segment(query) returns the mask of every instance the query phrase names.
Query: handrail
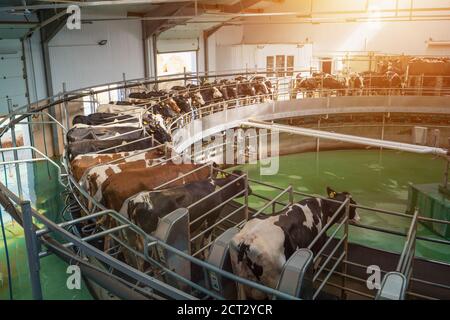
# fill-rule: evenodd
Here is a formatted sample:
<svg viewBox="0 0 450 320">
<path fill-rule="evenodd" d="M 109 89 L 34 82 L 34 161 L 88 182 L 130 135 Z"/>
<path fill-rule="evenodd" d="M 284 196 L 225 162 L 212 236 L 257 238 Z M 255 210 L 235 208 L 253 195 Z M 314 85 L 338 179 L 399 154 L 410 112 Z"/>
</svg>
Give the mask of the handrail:
<svg viewBox="0 0 450 320">
<path fill-rule="evenodd" d="M 18 146 L 20 147 L 0 148 L 0 153 L 12 151 L 27 150 L 31 150 L 39 154 L 43 157 L 44 160 L 46 160 L 52 164 L 57 169 L 58 173 L 58 180 L 61 185 L 65 187 L 68 185 L 63 182 L 62 177 L 65 177 L 69 175 L 66 173 L 63 174 L 60 166 L 54 161 L 38 149 L 32 146 Z M 14 160 L 14 163 L 23 163 L 32 161 L 36 161 L 32 159 L 26 159 Z M 0 162 L 0 166 L 6 164 L 6 162 Z"/>
</svg>

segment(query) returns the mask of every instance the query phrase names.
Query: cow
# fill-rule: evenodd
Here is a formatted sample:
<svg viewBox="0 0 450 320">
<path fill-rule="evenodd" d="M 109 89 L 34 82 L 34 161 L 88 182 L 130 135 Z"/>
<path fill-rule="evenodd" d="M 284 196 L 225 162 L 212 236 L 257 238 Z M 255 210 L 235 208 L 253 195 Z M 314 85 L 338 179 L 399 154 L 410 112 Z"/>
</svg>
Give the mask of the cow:
<svg viewBox="0 0 450 320">
<path fill-rule="evenodd" d="M 385 74 L 375 72 L 368 71 L 361 73 L 362 78 L 363 76 L 363 84 L 367 95 L 385 95 L 387 90 L 390 86 L 389 81 Z"/>
<path fill-rule="evenodd" d="M 162 157 L 164 154 L 163 150 L 158 148 L 150 151 L 137 153 L 114 163 L 108 164 L 100 164 L 87 169 L 80 179 L 80 184 L 96 201 L 101 202 L 102 200 L 100 191 L 103 184 L 111 175 L 131 170 L 148 168 L 162 161 Z"/>
<path fill-rule="evenodd" d="M 85 154 L 76 156 L 71 162 L 70 164 L 73 176 L 78 181 L 80 180 L 86 170 L 96 165 L 120 159 L 131 155 L 136 152 L 121 152 L 117 153 L 97 154 Z"/>
<path fill-rule="evenodd" d="M 254 89 L 255 93 L 256 96 L 260 96 L 257 98 L 259 98 L 260 102 L 264 102 L 266 98 L 270 97 L 270 92 L 266 84 L 266 81 L 264 77 L 258 76 L 254 77 L 251 81 L 251 83 Z"/>
<path fill-rule="evenodd" d="M 143 116 L 143 124 L 146 128 L 147 133 L 153 136 L 155 140 L 161 143 L 170 142 L 173 140 L 167 128 L 163 117 L 159 114 L 147 114 Z"/>
<path fill-rule="evenodd" d="M 124 125 L 117 126 L 111 126 L 107 127 L 101 126 L 93 126 L 83 127 L 77 126 L 71 129 L 67 133 L 67 138 L 68 142 L 72 142 L 84 140 L 101 140 L 110 139 L 120 135 L 121 138 L 129 140 L 134 140 L 139 139 L 144 137 L 144 132 L 143 128 L 131 127 Z"/>
<path fill-rule="evenodd" d="M 171 97 L 167 99 L 166 98 L 165 102 L 168 107 L 174 112 L 177 114 L 179 114 L 181 113 L 181 109 L 180 108 L 177 104 L 175 100 Z"/>
<path fill-rule="evenodd" d="M 276 214 L 263 217 L 256 217 L 248 221 L 243 227 L 232 239 L 230 243 L 230 254 L 233 272 L 237 275 L 251 280 L 272 288 L 276 288 L 285 263 L 298 248 L 307 248 L 327 224 L 350 193 L 344 192 L 338 193 L 327 186 L 328 198 L 307 198 L 296 203 Z M 246 299 L 263 299 L 268 298 L 267 294 L 244 285 L 242 289 Z M 353 221 L 358 221 L 359 217 L 354 206 L 350 206 L 349 218 Z M 330 225 L 335 223 L 342 219 L 346 210 L 342 208 Z M 317 243 L 324 243 L 325 233 Z M 313 253 L 321 249 L 313 245 Z M 351 199 L 350 203 L 356 206 L 356 202 Z"/>
<path fill-rule="evenodd" d="M 223 96 L 219 89 L 215 86 L 211 84 L 205 84 L 205 86 L 200 88 L 200 93 L 206 105 L 212 104 L 212 103 L 220 101 L 223 97 Z"/>
<path fill-rule="evenodd" d="M 237 99 L 238 95 L 237 94 L 237 84 L 236 82 L 225 79 L 223 79 L 219 81 L 221 88 L 225 89 L 226 91 L 227 100 L 230 100 Z"/>
<path fill-rule="evenodd" d="M 162 116 L 164 120 L 170 121 L 171 119 L 176 118 L 178 114 L 169 107 L 165 101 L 162 101 L 152 105 L 152 108 L 154 113 Z"/>
<path fill-rule="evenodd" d="M 120 115 L 116 113 L 94 113 L 86 116 L 84 115 L 76 115 L 72 121 L 72 125 L 80 124 L 91 125 L 100 125 L 116 121 L 125 122 L 138 122 L 139 119 L 130 115 Z"/>
<path fill-rule="evenodd" d="M 230 98 L 228 93 L 228 89 L 226 83 L 222 83 L 218 81 L 215 81 L 214 85 L 216 86 L 221 93 L 222 95 L 222 100 L 224 101 L 228 101 Z"/>
<path fill-rule="evenodd" d="M 303 93 L 303 96 L 310 98 L 314 97 L 314 92 L 317 88 L 317 83 L 315 79 L 313 78 L 302 78 L 304 79 L 297 80 L 297 90 Z"/>
<path fill-rule="evenodd" d="M 269 94 L 269 98 L 270 100 L 274 100 L 275 99 L 274 92 L 275 94 L 275 90 L 271 81 L 269 80 L 265 80 L 264 83 L 266 86 L 268 90 Z"/>
<path fill-rule="evenodd" d="M 192 106 L 192 102 L 191 98 L 187 97 L 184 95 L 180 95 L 178 96 L 174 96 L 173 99 L 181 110 L 182 113 L 188 113 L 193 111 L 196 109 Z"/>
<path fill-rule="evenodd" d="M 323 96 L 327 96 L 333 94 L 331 93 L 335 93 L 337 96 L 341 96 L 346 94 L 345 93 L 346 86 L 344 82 L 340 80 L 329 74 L 325 74 L 321 79 L 315 78 L 318 83 L 319 87 L 322 88 Z"/>
<path fill-rule="evenodd" d="M 190 228 L 190 233 L 191 237 L 205 230 L 207 230 L 202 238 L 209 242 L 212 234 L 212 227 L 216 222 L 223 208 L 220 204 L 236 196 L 243 197 L 246 184 L 243 178 L 244 172 L 236 170 L 226 177 L 218 179 L 214 178 L 191 182 L 184 185 L 158 191 L 143 191 L 127 199 L 122 206 L 119 212 L 124 216 L 129 219 L 145 231 L 146 233 L 151 234 L 156 230 L 159 222 L 163 217 L 179 208 L 187 208 L 192 205 L 189 209 L 189 220 L 193 222 Z M 207 197 L 217 190 L 215 188 L 222 188 L 213 196 Z M 247 186 L 249 195 L 252 190 Z"/>
<path fill-rule="evenodd" d="M 248 80 L 240 80 L 242 81 L 238 81 L 237 87 L 237 91 L 238 97 L 252 97 L 256 95 L 255 90 L 252 85 Z M 242 78 L 237 78 L 240 79 Z"/>
<path fill-rule="evenodd" d="M 80 155 L 91 153 L 114 153 L 131 151 L 147 149 L 153 147 L 154 143 L 150 136 L 146 139 L 133 141 L 121 138 L 119 139 L 97 140 L 83 140 L 70 143 L 67 148 L 67 152 L 70 162 L 76 157 Z"/>
<path fill-rule="evenodd" d="M 364 80 L 360 75 L 355 72 L 353 72 L 347 80 L 347 84 L 348 90 L 347 94 L 350 96 L 361 96 L 364 88 Z"/>
<path fill-rule="evenodd" d="M 385 75 L 389 84 L 389 94 L 396 95 L 400 95 L 402 94 L 402 90 L 403 82 L 401 77 L 396 72 L 389 70 Z"/>
<path fill-rule="evenodd" d="M 195 85 L 191 83 L 187 85 L 187 86 L 189 98 L 191 98 L 192 104 L 194 107 L 198 108 L 206 105 L 206 102 L 203 97 L 201 93 L 201 88 L 199 85 Z"/>
<path fill-rule="evenodd" d="M 172 163 L 167 163 L 164 167 L 158 166 L 127 171 L 118 173 L 111 176 L 103 183 L 101 190 L 102 194 L 103 204 L 109 208 L 119 211 L 126 199 L 142 191 L 150 191 L 166 182 L 173 180 L 182 175 L 199 168 L 202 165 L 186 164 L 177 165 Z M 166 186 L 166 188 L 183 184 L 188 182 L 208 179 L 210 174 L 210 168 L 206 166 L 181 179 L 175 181 Z"/>
</svg>

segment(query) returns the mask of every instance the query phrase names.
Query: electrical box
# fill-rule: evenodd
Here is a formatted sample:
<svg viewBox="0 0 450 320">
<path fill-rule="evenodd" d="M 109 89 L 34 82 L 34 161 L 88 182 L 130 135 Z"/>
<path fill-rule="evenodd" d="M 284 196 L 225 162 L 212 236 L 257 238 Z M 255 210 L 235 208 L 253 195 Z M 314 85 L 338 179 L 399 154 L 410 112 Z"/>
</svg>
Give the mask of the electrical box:
<svg viewBox="0 0 450 320">
<path fill-rule="evenodd" d="M 425 145 L 427 144 L 428 128 L 424 127 L 415 126 L 413 129 L 412 134 L 412 139 L 414 144 L 421 145 Z"/>
</svg>

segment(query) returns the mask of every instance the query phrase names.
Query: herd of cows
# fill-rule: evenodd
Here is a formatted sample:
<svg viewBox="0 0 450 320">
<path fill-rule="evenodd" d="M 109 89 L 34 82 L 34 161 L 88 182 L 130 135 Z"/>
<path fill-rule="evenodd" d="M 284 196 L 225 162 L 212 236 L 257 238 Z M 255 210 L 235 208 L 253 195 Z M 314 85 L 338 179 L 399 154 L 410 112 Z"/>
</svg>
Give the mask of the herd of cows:
<svg viewBox="0 0 450 320">
<path fill-rule="evenodd" d="M 340 78 L 336 76 L 324 73 L 313 73 L 312 77 L 302 78 L 299 74 L 295 82 L 295 87 L 294 96 L 301 92 L 307 97 L 313 97 L 316 90 L 322 90 L 322 96 L 326 96 L 333 93 L 338 96 L 385 95 L 391 94 L 396 95 L 403 94 L 403 90 L 405 85 L 401 75 L 391 70 L 384 73 L 373 72 L 371 71 L 360 73 L 353 73 L 349 76 L 344 78 Z"/>
<path fill-rule="evenodd" d="M 230 84 L 230 80 L 222 81 L 194 88 L 175 87 L 168 100 L 164 92 L 130 93 L 129 102 L 113 103 L 98 106 L 96 113 L 76 116 L 72 122 L 73 126 L 67 133 L 67 155 L 70 162 L 71 174 L 90 196 L 84 205 L 93 212 L 98 204 L 118 212 L 149 234 L 155 232 L 161 219 L 178 208 L 189 208 L 191 238 L 199 235 L 195 248 L 203 248 L 211 241 L 224 204 L 229 199 L 251 195 L 252 191 L 247 182 L 245 173 L 237 170 L 226 173 L 215 165 L 211 167 L 204 164 L 177 164 L 167 157 L 167 143 L 172 139 L 166 127 L 168 120 L 183 112 L 188 112 L 197 106 L 205 105 L 226 97 L 253 96 L 260 94 L 262 99 L 270 99 L 273 92 L 269 80 L 259 77 L 249 80 L 241 78 Z M 349 194 L 345 192 L 337 192 L 328 188 L 326 198 L 306 198 L 271 216 L 263 215 L 249 219 L 231 242 L 230 249 L 233 272 L 237 275 L 271 287 L 275 288 L 285 263 L 297 249 L 307 247 L 323 229 L 342 219 L 345 209 L 335 215 L 336 211 Z M 142 271 L 148 271 L 151 267 L 149 263 L 125 248 L 121 248 L 118 256 L 128 264 Z M 117 236 L 140 253 L 144 251 L 144 239 L 128 228 L 118 232 Z M 241 298 L 254 299 L 268 298 L 260 291 L 245 286 Z M 103 250 L 109 251 L 118 246 L 112 236 L 105 236 L 101 244 Z M 97 223 L 99 228 L 113 228 L 117 222 L 111 218 L 106 218 Z M 348 219 L 358 220 L 356 209 L 352 206 Z M 205 250 L 199 257 L 205 260 L 209 253 Z M 318 244 L 325 242 L 322 237 Z"/>
<path fill-rule="evenodd" d="M 316 90 L 321 90 L 321 96 L 326 96 L 332 94 L 340 96 L 349 95 L 349 96 L 368 95 L 400 95 L 417 94 L 417 88 L 422 90 L 421 94 L 426 95 L 434 95 L 440 90 L 444 89 L 448 91 L 450 87 L 450 59 L 446 58 L 433 58 L 403 57 L 403 59 L 395 59 L 380 61 L 377 66 L 375 71 L 367 71 L 359 73 L 353 72 L 345 76 L 338 76 L 320 72 L 312 73 L 311 77 L 302 77 L 300 73 L 294 82 L 293 99 L 298 93 L 302 93 L 307 97 L 313 97 Z"/>
</svg>

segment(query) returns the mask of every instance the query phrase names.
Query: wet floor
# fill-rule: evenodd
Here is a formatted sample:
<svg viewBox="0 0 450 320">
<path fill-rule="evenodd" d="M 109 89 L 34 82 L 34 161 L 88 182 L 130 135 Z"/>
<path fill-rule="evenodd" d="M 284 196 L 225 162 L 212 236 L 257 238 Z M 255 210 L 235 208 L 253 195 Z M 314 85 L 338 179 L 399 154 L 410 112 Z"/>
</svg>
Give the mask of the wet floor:
<svg viewBox="0 0 450 320">
<path fill-rule="evenodd" d="M 37 210 L 54 221 L 61 222 L 63 218 L 59 215 L 65 205 L 62 194 L 63 187 L 58 184 L 57 173 L 55 168 L 42 162 L 33 164 L 21 164 L 20 169 L 24 198 L 31 200 Z M 8 248 L 11 264 L 13 299 L 28 299 L 32 298 L 23 230 L 17 223 L 13 223 L 4 212 L 2 207 L 2 213 L 4 217 Z M 65 300 L 80 299 L 92 299 L 83 281 L 80 289 L 68 290 L 66 283 L 69 274 L 66 273 L 68 265 L 55 256 L 51 255 L 40 260 L 41 268 L 40 272 L 42 289 L 44 299 L 61 299 Z M 9 288 L 7 268 L 4 244 L 0 233 L 0 300 L 9 299 Z M 15 170 L 13 166 L 5 171 L 0 169 L 0 180 L 17 193 L 17 185 L 15 179 Z"/>
</svg>

